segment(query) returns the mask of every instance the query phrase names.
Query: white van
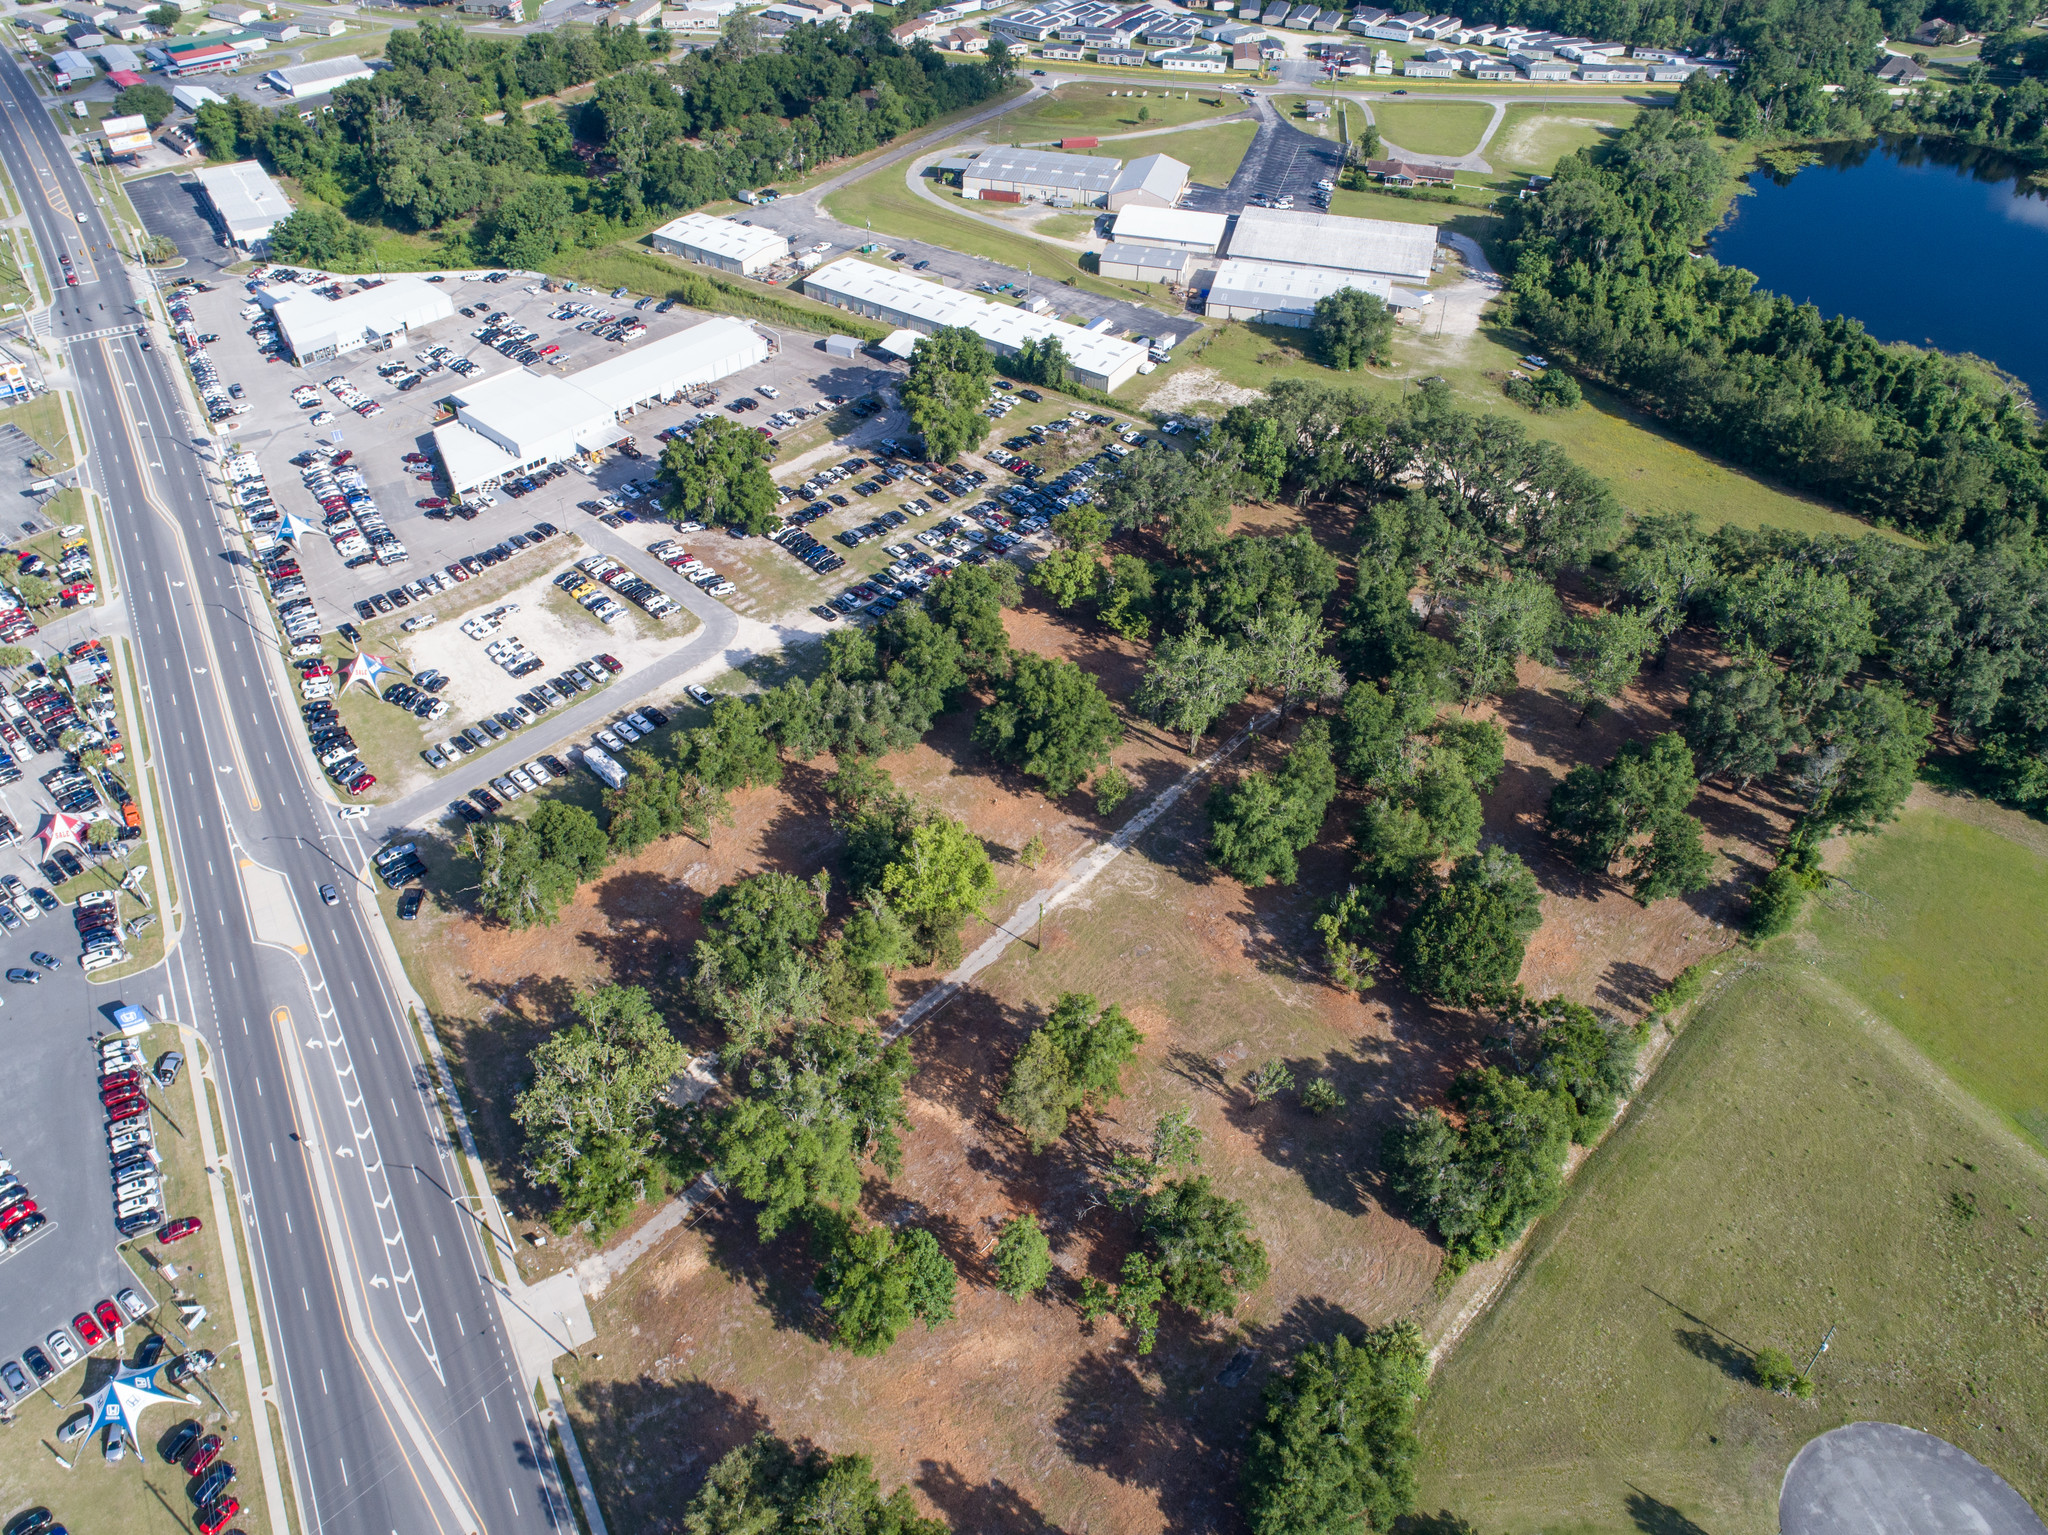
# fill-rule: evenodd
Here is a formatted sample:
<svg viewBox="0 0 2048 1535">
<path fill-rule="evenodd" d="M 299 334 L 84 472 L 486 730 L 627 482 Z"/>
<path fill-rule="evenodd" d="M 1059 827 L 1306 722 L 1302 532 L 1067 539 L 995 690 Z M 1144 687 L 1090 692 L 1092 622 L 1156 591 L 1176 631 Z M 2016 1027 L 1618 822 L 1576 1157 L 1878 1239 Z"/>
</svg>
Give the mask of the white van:
<svg viewBox="0 0 2048 1535">
<path fill-rule="evenodd" d="M 81 955 L 80 963 L 84 972 L 89 974 L 125 961 L 129 958 L 123 949 L 107 949 Z"/>
</svg>

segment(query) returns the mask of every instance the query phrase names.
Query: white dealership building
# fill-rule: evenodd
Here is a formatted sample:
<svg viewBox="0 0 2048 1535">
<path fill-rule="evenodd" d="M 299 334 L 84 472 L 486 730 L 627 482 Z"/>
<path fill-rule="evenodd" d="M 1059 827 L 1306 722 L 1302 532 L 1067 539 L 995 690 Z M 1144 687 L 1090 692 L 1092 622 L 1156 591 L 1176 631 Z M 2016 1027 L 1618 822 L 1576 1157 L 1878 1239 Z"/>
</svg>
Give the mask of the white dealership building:
<svg viewBox="0 0 2048 1535">
<path fill-rule="evenodd" d="M 259 291 L 256 300 L 271 310 L 288 353 L 301 366 L 316 364 L 399 333 L 417 329 L 454 315 L 454 305 L 442 287 L 414 276 L 399 276 L 333 300 L 300 288 L 281 293 L 267 288 Z"/>
</svg>

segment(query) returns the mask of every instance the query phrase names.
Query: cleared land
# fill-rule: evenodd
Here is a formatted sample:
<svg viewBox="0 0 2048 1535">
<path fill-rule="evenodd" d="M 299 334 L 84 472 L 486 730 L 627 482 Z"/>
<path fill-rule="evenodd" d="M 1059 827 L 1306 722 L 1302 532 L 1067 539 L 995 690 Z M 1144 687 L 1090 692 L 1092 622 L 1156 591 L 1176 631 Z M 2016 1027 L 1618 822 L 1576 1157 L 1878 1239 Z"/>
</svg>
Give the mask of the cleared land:
<svg viewBox="0 0 2048 1535">
<path fill-rule="evenodd" d="M 1431 101 L 1394 103 L 1375 102 L 1371 110 L 1383 136 L 1389 143 L 1416 153 L 1449 156 L 1469 154 L 1476 149 L 1493 112 L 1491 106 L 1483 102 Z"/>
<path fill-rule="evenodd" d="M 1231 113 L 1242 109 L 1237 97 L 1221 89 L 1165 90 L 1088 83 L 1069 83 L 1028 107 L 1004 116 L 992 131 L 1004 142 L 1026 143 L 1044 139 L 1115 135 L 1175 126 Z M 1142 121 L 1138 115 L 1141 106 L 1149 115 Z"/>
<path fill-rule="evenodd" d="M 1541 174 L 1550 173 L 1560 159 L 1581 149 L 1607 142 L 1635 121 L 1641 110 L 1621 107 L 1519 105 L 1511 106 L 1500 129 L 1488 145 L 1486 158 L 1497 170 Z"/>
<path fill-rule="evenodd" d="M 1806 1439 L 1851 1420 L 1897 1421 L 1941 1435 L 1997 1470 L 2037 1506 L 2048 1500 L 2048 1377 L 2040 1371 L 2041 1319 L 2048 1311 L 2048 1171 L 2037 1153 L 1933 1067 L 1893 1025 L 1891 1008 L 1866 1007 L 1851 987 L 1868 972 L 1825 915 L 1806 937 L 1729 974 L 1693 1017 L 1627 1120 L 1586 1164 L 1563 1208 L 1539 1228 L 1517 1281 L 1440 1370 L 1423 1417 L 1422 1507 L 1450 1510 L 1484 1530 L 1773 1532 L 1782 1470 Z M 1899 939 L 1922 968 L 1982 1015 L 2009 1004 L 2002 982 L 1987 983 L 1972 960 L 2032 944 L 2010 917 L 1967 956 L 1953 954 L 1940 930 Z M 1805 1357 L 1839 1323 L 1809 1404 L 1766 1394 L 1749 1381 L 1749 1359 L 1764 1345 Z M 1932 849 L 1935 878 L 1967 879 L 1971 860 L 1953 847 Z M 1907 826 L 1905 850 L 1875 849 L 1879 863 L 1929 852 L 1926 832 Z M 2035 1070 L 2043 1053 L 2039 993 L 2026 1000 Z"/>
</svg>

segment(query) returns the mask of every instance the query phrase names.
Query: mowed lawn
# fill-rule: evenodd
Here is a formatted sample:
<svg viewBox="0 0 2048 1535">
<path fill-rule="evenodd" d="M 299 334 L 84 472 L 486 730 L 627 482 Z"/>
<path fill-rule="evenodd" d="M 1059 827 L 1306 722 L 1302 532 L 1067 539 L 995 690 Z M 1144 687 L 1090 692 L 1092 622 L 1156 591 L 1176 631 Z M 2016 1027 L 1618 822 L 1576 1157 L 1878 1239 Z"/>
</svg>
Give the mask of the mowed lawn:
<svg viewBox="0 0 2048 1535">
<path fill-rule="evenodd" d="M 1422 1417 L 1421 1506 L 1452 1511 L 1491 1535 L 1528 1531 L 1776 1532 L 1778 1487 L 1791 1458 L 1809 1438 L 1852 1420 L 1892 1420 L 1942 1435 L 1997 1470 L 2037 1506 L 2048 1505 L 2048 1372 L 2042 1371 L 2042 1317 L 2048 1314 L 2048 1162 L 1918 1052 L 1894 1022 L 1925 1030 L 1961 1056 L 2039 1072 L 2044 1046 L 2039 994 L 2022 1003 L 2032 1029 L 2006 1017 L 2039 935 L 2018 914 L 2039 908 L 2041 870 L 1931 816 L 1912 816 L 1851 866 L 1892 902 L 1877 939 L 1892 959 L 1873 965 L 1838 911 L 1741 968 L 1739 950 L 1622 1126 L 1583 1168 L 1565 1205 L 1538 1230 L 1518 1279 L 1440 1368 Z M 1831 1325 L 1838 1328 L 1809 1404 L 1764 1394 L 1746 1379 L 1752 1350 L 1776 1345 L 1804 1362 Z M 1916 927 L 1900 892 L 1911 877 L 1929 886 L 1921 911 L 1948 898 L 1979 914 Z M 1891 972 L 1904 978 L 1907 1002 L 1860 994 Z M 1908 1011 L 1916 983 L 1947 991 L 1946 1005 Z"/>
<path fill-rule="evenodd" d="M 1502 127 L 1488 146 L 1486 157 L 1496 170 L 1548 174 L 1563 157 L 1615 137 L 1639 117 L 1641 108 L 1520 104 L 1508 108 Z"/>
<path fill-rule="evenodd" d="M 1866 840 L 1840 871 L 1845 881 L 1814 914 L 1813 931 L 1831 954 L 1831 973 L 1866 1006 L 1886 1017 L 1966 1089 L 2001 1113 L 2043 1150 L 2048 1152 L 2048 959 L 2041 942 L 2048 901 L 2048 833 L 2036 822 L 1990 810 L 1982 820 L 1966 819 L 1932 803 L 1908 810 L 1882 837 Z"/>
<path fill-rule="evenodd" d="M 1222 88 L 1167 90 L 1151 87 L 1141 96 L 1138 88 L 1092 83 L 1065 84 L 1047 97 L 1006 116 L 989 132 L 1004 141 L 1024 142 L 1065 137 L 1109 136 L 1168 127 L 1230 114 L 1243 108 L 1237 97 Z M 1140 107 L 1148 114 L 1140 120 Z"/>
<path fill-rule="evenodd" d="M 1373 116 L 1386 142 L 1415 153 L 1452 156 L 1468 154 L 1476 149 L 1494 110 L 1488 103 L 1472 101 L 1421 101 L 1400 103 L 1376 102 L 1372 105 Z"/>
</svg>

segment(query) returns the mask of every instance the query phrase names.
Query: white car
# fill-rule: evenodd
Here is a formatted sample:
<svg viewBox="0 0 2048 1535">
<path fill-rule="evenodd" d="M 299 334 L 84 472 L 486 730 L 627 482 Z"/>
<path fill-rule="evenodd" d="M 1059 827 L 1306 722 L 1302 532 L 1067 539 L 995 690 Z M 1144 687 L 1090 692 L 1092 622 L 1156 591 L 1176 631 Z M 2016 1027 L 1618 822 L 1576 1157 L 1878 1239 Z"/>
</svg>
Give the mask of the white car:
<svg viewBox="0 0 2048 1535">
<path fill-rule="evenodd" d="M 71 1341 L 68 1333 L 60 1330 L 51 1333 L 46 1339 L 47 1346 L 57 1357 L 62 1365 L 67 1367 L 76 1361 L 79 1356 L 78 1351 Z"/>
<path fill-rule="evenodd" d="M 536 785 L 544 785 L 550 782 L 552 776 L 540 762 L 536 760 L 527 764 L 523 770 Z"/>
<path fill-rule="evenodd" d="M 513 768 L 507 776 L 518 786 L 522 792 L 532 792 L 537 786 L 533 779 L 529 776 L 524 768 Z"/>
<path fill-rule="evenodd" d="M 623 749 L 623 743 L 618 736 L 609 729 L 601 729 L 596 732 L 597 740 L 611 753 L 620 753 Z"/>
<path fill-rule="evenodd" d="M 313 426 L 321 426 L 332 422 L 335 418 L 334 413 L 328 410 L 322 410 L 309 418 L 309 424 Z"/>
<path fill-rule="evenodd" d="M 685 686 L 684 692 L 695 702 L 705 707 L 711 707 L 715 701 L 715 696 L 705 687 L 695 684 Z"/>
</svg>

